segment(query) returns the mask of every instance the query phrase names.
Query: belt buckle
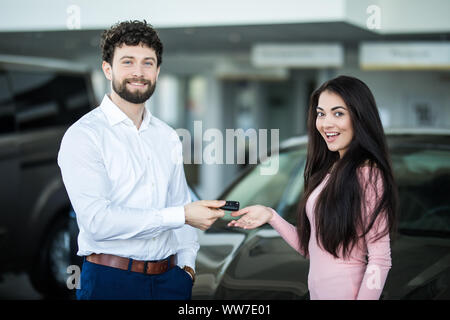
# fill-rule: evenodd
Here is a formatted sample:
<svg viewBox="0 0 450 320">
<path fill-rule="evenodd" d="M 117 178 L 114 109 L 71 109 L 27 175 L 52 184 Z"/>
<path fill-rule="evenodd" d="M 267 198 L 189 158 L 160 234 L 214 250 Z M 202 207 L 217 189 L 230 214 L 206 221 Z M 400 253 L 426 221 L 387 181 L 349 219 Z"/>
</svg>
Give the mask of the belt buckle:
<svg viewBox="0 0 450 320">
<path fill-rule="evenodd" d="M 162 260 L 150 261 L 144 261 L 144 268 L 143 273 L 145 274 L 149 274 L 149 263 L 152 263 L 157 265 L 157 267 L 155 266 L 157 268 L 152 268 L 153 271 L 154 269 L 157 273 L 159 270 L 159 274 L 163 273 L 169 270 L 171 266 L 171 256 L 170 256 L 167 258 Z"/>
</svg>

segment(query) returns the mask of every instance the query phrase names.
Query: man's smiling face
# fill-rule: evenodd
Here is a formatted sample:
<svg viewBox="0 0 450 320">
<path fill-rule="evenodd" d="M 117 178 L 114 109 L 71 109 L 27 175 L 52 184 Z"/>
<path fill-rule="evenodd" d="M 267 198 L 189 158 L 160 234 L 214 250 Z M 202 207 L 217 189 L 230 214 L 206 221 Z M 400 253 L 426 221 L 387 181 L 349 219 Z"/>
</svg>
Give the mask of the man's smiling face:
<svg viewBox="0 0 450 320">
<path fill-rule="evenodd" d="M 131 103 L 137 104 L 141 104 L 148 100 L 155 90 L 156 82 L 160 69 L 157 65 L 157 59 L 155 50 L 144 45 L 130 46 L 124 44 L 120 47 L 115 48 L 112 64 L 112 66 L 104 61 L 104 70 L 106 63 L 107 75 L 108 79 L 112 81 L 112 87 L 115 93 L 123 99 Z"/>
</svg>

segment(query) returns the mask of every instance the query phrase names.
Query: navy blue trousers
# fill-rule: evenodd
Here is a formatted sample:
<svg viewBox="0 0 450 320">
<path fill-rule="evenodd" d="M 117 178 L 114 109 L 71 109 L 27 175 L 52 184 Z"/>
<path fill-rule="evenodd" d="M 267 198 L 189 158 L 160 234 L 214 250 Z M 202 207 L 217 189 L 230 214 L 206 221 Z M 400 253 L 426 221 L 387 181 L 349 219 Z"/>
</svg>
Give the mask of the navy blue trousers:
<svg viewBox="0 0 450 320">
<path fill-rule="evenodd" d="M 80 282 L 80 289 L 77 289 L 76 295 L 78 300 L 190 300 L 193 286 L 192 279 L 189 274 L 178 266 L 172 268 L 166 272 L 158 275 L 149 275 L 105 266 L 92 263 L 85 260 L 82 267 Z"/>
</svg>

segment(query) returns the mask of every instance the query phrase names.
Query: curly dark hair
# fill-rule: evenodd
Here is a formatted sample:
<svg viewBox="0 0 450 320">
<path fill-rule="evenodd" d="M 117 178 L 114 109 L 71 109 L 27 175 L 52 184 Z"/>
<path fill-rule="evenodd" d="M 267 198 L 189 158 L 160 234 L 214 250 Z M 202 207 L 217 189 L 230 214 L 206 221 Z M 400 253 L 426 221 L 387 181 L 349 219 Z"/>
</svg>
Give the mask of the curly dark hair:
<svg viewBox="0 0 450 320">
<path fill-rule="evenodd" d="M 123 45 L 124 44 L 132 46 L 136 46 L 140 44 L 144 44 L 155 51 L 157 59 L 157 66 L 161 66 L 162 60 L 163 46 L 156 31 L 153 27 L 144 20 L 140 21 L 136 20 L 132 21 L 130 20 L 117 23 L 110 28 L 102 33 L 101 39 L 102 59 L 112 65 L 115 48 Z"/>
</svg>

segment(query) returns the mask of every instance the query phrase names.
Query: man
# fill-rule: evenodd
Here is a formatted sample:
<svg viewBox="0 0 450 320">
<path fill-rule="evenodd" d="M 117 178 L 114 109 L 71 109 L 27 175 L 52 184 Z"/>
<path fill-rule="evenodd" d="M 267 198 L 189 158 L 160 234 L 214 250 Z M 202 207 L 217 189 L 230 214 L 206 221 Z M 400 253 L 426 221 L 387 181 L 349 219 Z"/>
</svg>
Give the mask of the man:
<svg viewBox="0 0 450 320">
<path fill-rule="evenodd" d="M 190 299 L 195 272 L 195 259 L 199 247 L 195 227 L 204 230 L 225 213 L 219 209 L 226 201 L 200 201 L 191 203 L 182 163 L 181 143 L 174 130 L 151 114 L 144 105 L 154 92 L 161 65 L 163 47 L 155 30 L 143 20 L 118 23 L 103 33 L 101 43 L 103 59 L 102 68 L 107 79 L 111 81 L 111 93 L 105 96 L 100 106 L 85 115 L 68 129 L 63 138 L 58 157 L 64 183 L 77 217 L 80 232 L 78 237 L 79 255 L 85 256 L 77 299 Z"/>
</svg>

